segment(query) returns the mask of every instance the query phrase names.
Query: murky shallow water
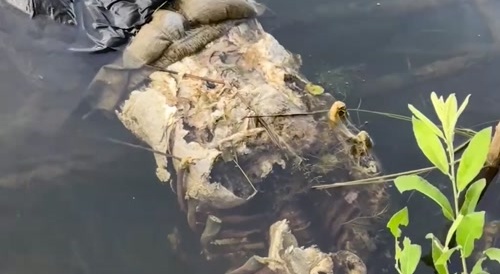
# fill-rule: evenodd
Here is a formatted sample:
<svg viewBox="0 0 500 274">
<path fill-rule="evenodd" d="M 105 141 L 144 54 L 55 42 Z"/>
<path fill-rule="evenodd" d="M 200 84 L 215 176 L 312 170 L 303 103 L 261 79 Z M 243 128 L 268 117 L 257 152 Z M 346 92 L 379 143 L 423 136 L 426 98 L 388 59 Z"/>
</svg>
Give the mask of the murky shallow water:
<svg viewBox="0 0 500 274">
<path fill-rule="evenodd" d="M 97 172 L 80 168 L 56 180 L 34 176 L 15 186 L 2 180 L 0 196 L 0 273 L 9 274 L 50 273 L 199 273 L 177 265 L 168 247 L 167 236 L 171 229 L 176 207 L 169 187 L 158 185 L 154 174 L 152 157 L 147 153 L 117 149 L 127 160 L 117 163 L 99 162 Z M 287 48 L 303 56 L 305 76 L 316 82 L 325 71 L 346 67 L 363 67 L 360 78 L 374 79 L 378 76 L 395 73 L 404 73 L 431 60 L 444 58 L 456 49 L 473 47 L 480 49 L 491 41 L 488 31 L 473 5 L 464 1 L 457 4 L 401 17 L 377 18 L 360 17 L 339 19 L 339 14 L 324 8 L 330 1 L 274 1 L 266 1 L 272 11 L 262 18 L 263 25 Z M 96 144 L 76 138 L 61 143 L 49 137 L 68 117 L 77 104 L 82 90 L 100 66 L 112 59 L 112 55 L 69 54 L 63 50 L 76 39 L 74 30 L 47 22 L 35 22 L 0 5 L 0 144 L 4 152 L 0 160 L 2 174 L 11 174 L 27 168 L 31 159 L 43 159 L 61 155 L 59 160 L 69 156 L 88 157 L 92 153 L 66 152 L 80 146 L 91 146 Z M 403 88 L 375 93 L 353 87 L 349 82 L 333 91 L 351 107 L 409 115 L 406 104 L 411 103 L 428 114 L 431 110 L 429 95 L 432 90 L 444 95 L 455 91 L 460 99 L 472 93 L 470 107 L 463 115 L 460 126 L 468 127 L 500 118 L 500 79 L 497 75 L 500 65 L 499 59 L 479 64 L 475 68 L 420 85 L 410 85 Z M 409 123 L 373 115 L 352 113 L 355 122 L 370 132 L 376 143 L 376 151 L 387 173 L 423 167 L 429 165 L 416 147 Z M 401 204 L 409 203 L 412 225 L 409 235 L 422 240 L 427 232 L 441 233 L 443 228 L 438 209 L 417 195 L 401 196 Z M 500 218 L 493 210 L 498 203 L 494 194 L 499 189 L 496 183 L 480 206 L 490 211 L 489 218 Z M 443 180 L 432 174 L 428 180 Z M 421 274 L 429 270 L 421 267 Z M 429 216 L 436 220 L 429 223 Z"/>
<path fill-rule="evenodd" d="M 362 67 L 363 73 L 359 76 L 366 79 L 367 86 L 378 77 L 390 74 L 404 74 L 423 65 L 438 60 L 446 60 L 462 49 L 479 50 L 488 46 L 492 40 L 488 27 L 472 1 L 457 1 L 456 4 L 386 20 L 363 19 L 340 22 L 325 12 L 322 16 L 314 17 L 315 4 L 305 5 L 286 15 L 284 27 L 278 27 L 271 32 L 286 46 L 293 51 L 301 53 L 304 61 L 304 73 L 313 81 L 322 81 L 321 75 L 327 71 L 342 67 Z M 358 89 L 346 80 L 345 86 L 337 86 L 337 96 L 344 99 L 349 107 L 382 112 L 388 112 L 409 116 L 408 103 L 412 104 L 427 114 L 431 114 L 433 110 L 429 98 L 431 90 L 443 95 L 455 92 L 460 101 L 468 94 L 472 94 L 468 109 L 463 114 L 458 126 L 472 128 L 478 130 L 500 118 L 500 92 L 500 79 L 497 75 L 500 65 L 500 59 L 496 58 L 486 62 L 481 62 L 472 68 L 417 85 L 409 85 L 394 89 L 371 91 L 367 89 Z M 392 173 L 429 166 L 430 164 L 419 151 L 412 133 L 411 123 L 378 116 L 371 114 L 350 112 L 354 121 L 368 131 L 375 141 L 375 149 L 387 173 Z M 411 217 L 408 235 L 429 249 L 425 235 L 430 232 L 443 238 L 444 222 L 439 209 L 430 201 L 417 194 L 404 195 L 394 194 L 394 200 L 400 200 L 401 207 L 408 204 Z M 488 220 L 500 218 L 497 210 L 498 200 L 495 194 L 499 189 L 497 181 L 488 191 L 480 205 L 480 210 L 486 210 Z M 427 179 L 440 185 L 448 185 L 445 179 L 435 174 L 429 174 Z M 269 5 L 279 12 L 280 7 L 287 4 L 282 1 L 269 1 Z M 423 265 L 418 269 L 419 273 L 429 273 L 430 269 Z M 388 2 L 381 1 L 381 6 Z M 394 273 L 390 265 L 390 273 Z M 294 23 L 293 18 L 300 22 Z M 299 1 L 293 1 L 298 6 Z"/>
</svg>

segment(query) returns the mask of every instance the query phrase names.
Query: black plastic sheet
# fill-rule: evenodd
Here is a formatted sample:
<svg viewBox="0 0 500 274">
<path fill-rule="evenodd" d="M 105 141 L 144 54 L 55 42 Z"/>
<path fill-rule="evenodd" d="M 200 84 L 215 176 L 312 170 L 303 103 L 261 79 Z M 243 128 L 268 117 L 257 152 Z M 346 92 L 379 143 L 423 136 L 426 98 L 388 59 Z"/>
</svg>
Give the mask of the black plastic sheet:
<svg viewBox="0 0 500 274">
<path fill-rule="evenodd" d="M 169 0 L 5 0 L 10 4 L 14 6 L 33 17 L 42 16 L 48 16 L 59 23 L 75 25 L 86 34 L 87 41 L 80 41 L 68 49 L 80 52 L 96 52 L 108 49 L 118 49 L 127 43 L 132 33 L 139 27 L 148 22 L 155 9 Z"/>
</svg>

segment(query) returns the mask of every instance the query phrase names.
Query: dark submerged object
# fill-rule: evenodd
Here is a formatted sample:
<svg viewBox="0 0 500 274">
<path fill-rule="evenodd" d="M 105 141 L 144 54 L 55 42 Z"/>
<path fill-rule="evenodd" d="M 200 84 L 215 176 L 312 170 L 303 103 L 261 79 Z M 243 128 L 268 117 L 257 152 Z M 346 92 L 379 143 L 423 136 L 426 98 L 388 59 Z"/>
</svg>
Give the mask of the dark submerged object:
<svg viewBox="0 0 500 274">
<path fill-rule="evenodd" d="M 124 1 L 104 0 L 93 0 L 89 1 L 77 0 L 5 0 L 10 4 L 30 15 L 32 17 L 47 16 L 59 23 L 78 26 L 79 29 L 84 32 L 92 44 L 88 47 L 73 46 L 69 50 L 76 51 L 96 52 L 110 48 L 114 49 L 119 48 L 128 42 L 134 31 L 147 22 L 150 18 L 152 13 L 162 4 L 172 2 L 168 0 L 128 0 Z"/>
</svg>

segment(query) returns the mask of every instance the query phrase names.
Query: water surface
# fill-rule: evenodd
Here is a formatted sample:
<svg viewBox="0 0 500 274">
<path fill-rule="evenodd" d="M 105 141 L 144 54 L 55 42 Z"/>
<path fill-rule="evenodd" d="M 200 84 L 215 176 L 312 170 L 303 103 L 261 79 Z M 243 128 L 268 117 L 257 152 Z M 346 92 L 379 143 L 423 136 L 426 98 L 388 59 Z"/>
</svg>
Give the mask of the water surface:
<svg viewBox="0 0 500 274">
<path fill-rule="evenodd" d="M 154 175 L 154 162 L 149 153 L 120 148 L 83 138 L 75 131 L 59 132 L 61 125 L 72 121 L 71 113 L 76 108 L 86 86 L 99 67 L 113 59 L 114 53 L 92 55 L 66 52 L 67 48 L 80 38 L 75 30 L 46 20 L 31 20 L 19 12 L 0 5 L 0 144 L 2 151 L 0 169 L 3 177 L 0 183 L 0 272 L 7 274 L 54 273 L 200 273 L 178 263 L 168 246 L 167 235 L 172 229 L 172 218 L 177 218 L 175 200 L 168 186 L 160 185 Z M 444 95 L 454 92 L 461 101 L 468 94 L 472 94 L 470 105 L 460 122 L 461 126 L 481 129 L 480 124 L 500 118 L 500 83 L 498 58 L 480 62 L 472 68 L 430 81 L 403 85 L 399 88 L 373 91 L 369 84 L 386 75 L 405 75 L 412 70 L 436 60 L 445 60 L 457 52 L 486 50 L 493 41 L 488 28 L 472 1 L 444 1 L 442 6 L 412 12 L 380 14 L 372 11 L 345 9 L 344 1 L 269 0 L 264 2 L 271 9 L 261 20 L 265 28 L 290 50 L 301 55 L 304 63 L 303 72 L 311 81 L 331 83 L 326 89 L 351 107 L 409 115 L 407 104 L 411 103 L 426 113 L 432 113 L 429 97 L 431 90 Z M 354 122 L 369 132 L 375 141 L 375 150 L 383 164 L 385 172 L 396 172 L 423 167 L 429 165 L 416 146 L 409 123 L 370 114 L 351 113 Z M 412 220 L 409 235 L 425 243 L 424 237 L 427 232 L 442 233 L 444 223 L 438 208 L 418 195 L 395 195 L 394 199 L 402 205 L 408 204 Z M 8 180 L 12 174 L 31 171 L 40 161 L 52 167 L 55 176 L 35 174 Z M 78 124 L 72 128 L 91 130 L 124 136 L 123 132 L 97 123 L 92 126 Z M 498 205 L 495 195 L 488 194 L 480 207 L 489 211 L 489 219 L 500 218 L 492 210 Z M 98 152 L 103 148 L 123 157 L 121 162 L 108 160 Z M 74 159 L 82 160 L 64 171 L 57 168 Z M 429 179 L 442 185 L 446 181 L 431 173 Z M 96 157 L 94 165 L 82 164 L 92 157 Z M 490 190 L 494 193 L 499 190 L 496 183 Z M 423 265 L 419 273 L 429 273 Z M 350 73 L 327 73 L 340 70 Z M 389 0 L 380 5 L 395 4 Z"/>
</svg>

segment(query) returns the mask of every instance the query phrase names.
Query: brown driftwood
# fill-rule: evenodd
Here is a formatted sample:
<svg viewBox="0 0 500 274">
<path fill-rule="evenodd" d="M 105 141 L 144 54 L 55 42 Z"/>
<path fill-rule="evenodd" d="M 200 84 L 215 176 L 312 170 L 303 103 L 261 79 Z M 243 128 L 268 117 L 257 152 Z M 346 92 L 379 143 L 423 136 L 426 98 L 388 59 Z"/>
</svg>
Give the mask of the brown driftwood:
<svg viewBox="0 0 500 274">
<path fill-rule="evenodd" d="M 484 178 L 486 181 L 486 185 L 479 198 L 480 201 L 497 177 L 500 167 L 500 121 L 496 126 L 488 154 L 487 160 L 485 166 L 477 177 L 477 179 Z M 482 236 L 479 240 L 475 242 L 475 247 L 472 259 L 475 262 L 485 256 L 483 251 L 489 248 L 498 247 L 498 240 L 500 236 L 500 221 L 496 219 L 490 221 L 486 218 Z M 498 265 L 493 265 L 489 271 L 496 273 L 498 270 Z"/>
<path fill-rule="evenodd" d="M 484 196 L 489 186 L 495 179 L 499 171 L 500 167 L 500 121 L 495 128 L 493 137 L 490 146 L 488 153 L 487 161 L 485 166 L 478 177 L 486 179 L 486 186 L 481 194 L 480 199 Z"/>
</svg>

